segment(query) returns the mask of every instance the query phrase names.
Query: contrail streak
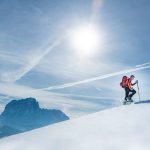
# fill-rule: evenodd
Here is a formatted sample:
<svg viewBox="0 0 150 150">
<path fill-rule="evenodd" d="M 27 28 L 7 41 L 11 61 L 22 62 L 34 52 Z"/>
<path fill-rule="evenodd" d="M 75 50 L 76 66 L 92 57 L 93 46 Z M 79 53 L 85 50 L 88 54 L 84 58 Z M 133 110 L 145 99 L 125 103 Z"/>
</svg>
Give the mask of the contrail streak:
<svg viewBox="0 0 150 150">
<path fill-rule="evenodd" d="M 92 82 L 98 80 L 100 80 L 116 76 L 123 74 L 137 71 L 150 68 L 150 65 L 145 66 L 141 65 L 143 66 L 137 68 L 137 67 L 132 68 L 127 70 L 123 70 L 121 71 L 108 74 L 95 77 L 87 79 L 80 81 L 68 83 L 60 85 L 47 87 L 48 88 L 36 89 L 39 90 L 54 90 L 66 88 L 71 87 L 78 85 L 87 83 Z"/>
<path fill-rule="evenodd" d="M 150 65 L 150 62 L 145 63 L 140 65 L 135 66 L 137 67 L 142 67 L 143 66 Z"/>
<path fill-rule="evenodd" d="M 13 75 L 12 73 L 13 79 L 14 82 L 20 79 L 31 70 L 37 65 L 39 64 L 39 63 L 43 58 L 44 57 L 49 53 L 56 47 L 59 45 L 60 45 L 62 39 L 58 39 L 60 40 L 56 40 L 54 43 L 50 44 L 47 44 L 45 48 L 45 50 L 43 50 L 41 54 L 30 62 L 29 65 L 28 64 L 25 68 L 18 70 L 16 73 L 15 71 Z"/>
</svg>

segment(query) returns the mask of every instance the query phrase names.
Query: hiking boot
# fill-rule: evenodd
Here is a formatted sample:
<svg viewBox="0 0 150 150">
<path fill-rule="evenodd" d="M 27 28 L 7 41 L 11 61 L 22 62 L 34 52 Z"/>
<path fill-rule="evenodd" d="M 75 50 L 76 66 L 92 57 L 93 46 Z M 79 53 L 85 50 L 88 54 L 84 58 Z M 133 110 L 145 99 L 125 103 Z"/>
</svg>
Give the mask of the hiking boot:
<svg viewBox="0 0 150 150">
<path fill-rule="evenodd" d="M 131 98 L 129 95 L 128 100 L 131 102 L 133 102 L 132 96 Z"/>
</svg>

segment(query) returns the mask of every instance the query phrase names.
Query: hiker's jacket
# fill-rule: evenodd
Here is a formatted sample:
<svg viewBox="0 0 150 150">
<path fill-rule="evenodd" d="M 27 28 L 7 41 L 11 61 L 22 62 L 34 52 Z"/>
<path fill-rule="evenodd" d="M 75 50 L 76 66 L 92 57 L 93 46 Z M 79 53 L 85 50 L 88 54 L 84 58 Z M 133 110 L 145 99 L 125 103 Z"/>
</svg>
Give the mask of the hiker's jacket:
<svg viewBox="0 0 150 150">
<path fill-rule="evenodd" d="M 127 81 L 127 87 L 130 89 L 132 89 L 132 85 L 133 87 L 136 83 L 133 84 L 131 81 L 130 77 Z"/>
</svg>

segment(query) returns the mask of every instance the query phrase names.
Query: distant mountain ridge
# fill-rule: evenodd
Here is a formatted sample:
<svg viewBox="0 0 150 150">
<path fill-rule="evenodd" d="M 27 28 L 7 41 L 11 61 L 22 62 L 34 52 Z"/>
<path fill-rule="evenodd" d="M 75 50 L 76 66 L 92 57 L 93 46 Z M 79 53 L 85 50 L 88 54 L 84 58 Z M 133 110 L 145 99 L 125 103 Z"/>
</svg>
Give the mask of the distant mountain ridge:
<svg viewBox="0 0 150 150">
<path fill-rule="evenodd" d="M 30 130 L 41 127 L 69 119 L 69 117 L 61 111 L 60 110 L 52 109 L 43 109 L 39 107 L 39 103 L 33 98 L 28 98 L 24 99 L 18 100 L 13 100 L 7 104 L 4 110 L 0 116 L 0 126 L 1 124 L 0 131 L 0 135 L 6 135 L 3 133 L 7 131 L 2 129 L 11 128 L 11 132 L 14 128 L 14 133 L 19 132 L 17 133 L 22 132 Z M 8 136 L 8 133 L 7 134 Z"/>
</svg>

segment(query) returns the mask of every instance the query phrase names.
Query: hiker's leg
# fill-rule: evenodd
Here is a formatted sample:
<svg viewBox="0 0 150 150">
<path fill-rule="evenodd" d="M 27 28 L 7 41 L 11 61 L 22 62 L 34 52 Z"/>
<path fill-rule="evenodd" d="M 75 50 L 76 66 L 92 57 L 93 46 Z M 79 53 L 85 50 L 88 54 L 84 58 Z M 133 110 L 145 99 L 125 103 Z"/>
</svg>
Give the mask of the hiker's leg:
<svg viewBox="0 0 150 150">
<path fill-rule="evenodd" d="M 129 91 L 132 93 L 128 96 L 131 98 L 134 97 L 132 96 L 136 94 L 136 90 L 133 89 Z"/>
<path fill-rule="evenodd" d="M 127 100 L 129 95 L 129 91 L 130 91 L 128 87 L 126 87 L 125 90 L 125 100 Z"/>
</svg>

